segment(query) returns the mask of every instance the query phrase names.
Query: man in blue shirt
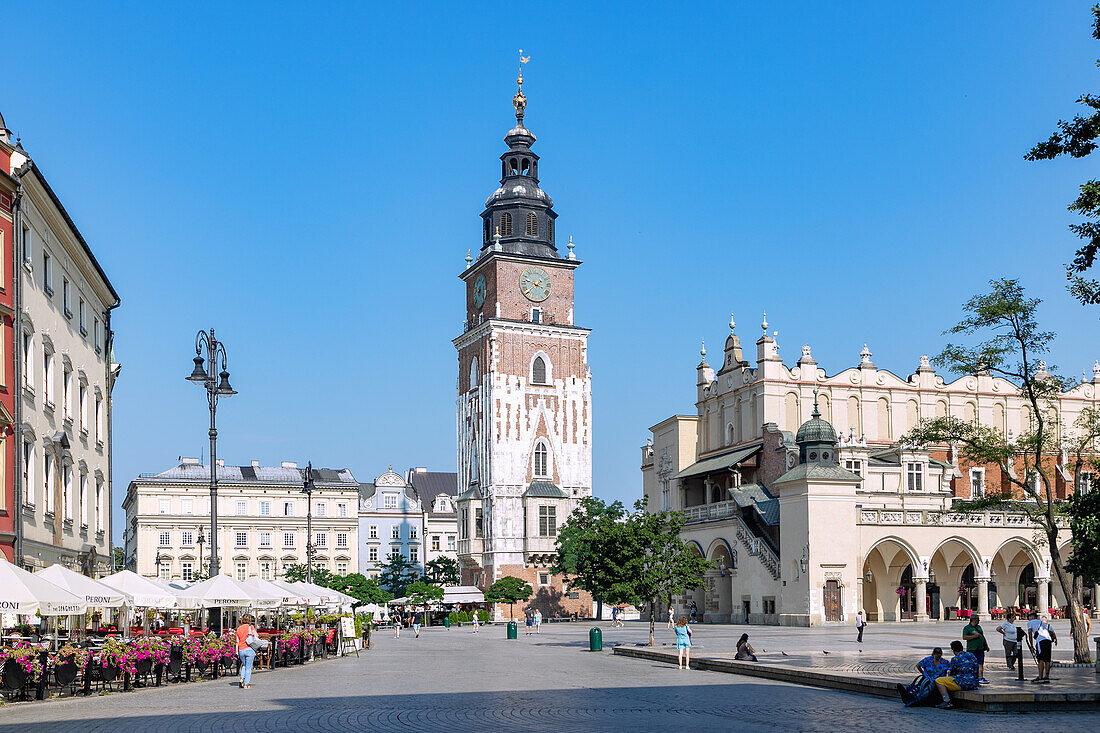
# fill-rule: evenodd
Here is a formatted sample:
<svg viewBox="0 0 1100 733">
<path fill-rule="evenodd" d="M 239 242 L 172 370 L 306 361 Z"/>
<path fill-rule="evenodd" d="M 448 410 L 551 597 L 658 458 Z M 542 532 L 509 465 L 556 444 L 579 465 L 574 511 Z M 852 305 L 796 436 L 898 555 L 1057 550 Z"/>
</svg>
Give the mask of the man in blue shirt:
<svg viewBox="0 0 1100 733">
<path fill-rule="evenodd" d="M 973 690 L 979 688 L 978 661 L 973 654 L 964 650 L 963 645 L 960 641 L 956 640 L 951 643 L 953 655 L 947 674 L 936 680 L 936 687 L 943 700 L 936 708 L 947 709 L 954 707 L 948 691 Z"/>
</svg>

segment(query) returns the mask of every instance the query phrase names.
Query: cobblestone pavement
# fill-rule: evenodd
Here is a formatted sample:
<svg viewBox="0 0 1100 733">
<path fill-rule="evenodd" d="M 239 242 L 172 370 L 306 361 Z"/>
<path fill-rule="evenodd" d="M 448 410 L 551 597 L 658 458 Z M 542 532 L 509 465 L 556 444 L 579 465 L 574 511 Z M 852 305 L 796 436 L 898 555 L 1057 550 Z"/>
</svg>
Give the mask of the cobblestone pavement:
<svg viewBox="0 0 1100 733">
<path fill-rule="evenodd" d="M 1086 729 L 1096 717 L 1089 713 L 979 715 L 957 711 L 903 710 L 896 701 L 725 674 L 677 670 L 666 665 L 587 651 L 588 624 L 552 624 L 540 635 L 507 641 L 502 627 L 491 627 L 474 636 L 469 629 L 426 630 L 418 640 L 405 633 L 399 641 L 380 633 L 375 639 L 375 648 L 356 658 L 314 663 L 301 668 L 256 673 L 252 690 L 239 690 L 230 679 L 82 699 L 10 704 L 0 708 L 0 731 L 77 731 L 81 733 L 143 731 L 294 731 L 312 733 L 357 730 L 408 731 L 474 731 L 478 730 L 575 731 L 638 728 L 656 731 L 687 728 L 693 731 L 831 731 L 855 726 L 898 733 L 930 729 L 989 731 L 1033 730 L 1036 726 Z M 703 646 L 726 646 L 733 627 L 699 627 L 696 637 Z M 629 624 L 623 629 L 604 628 L 606 643 L 643 639 L 647 630 L 643 624 Z"/>
</svg>

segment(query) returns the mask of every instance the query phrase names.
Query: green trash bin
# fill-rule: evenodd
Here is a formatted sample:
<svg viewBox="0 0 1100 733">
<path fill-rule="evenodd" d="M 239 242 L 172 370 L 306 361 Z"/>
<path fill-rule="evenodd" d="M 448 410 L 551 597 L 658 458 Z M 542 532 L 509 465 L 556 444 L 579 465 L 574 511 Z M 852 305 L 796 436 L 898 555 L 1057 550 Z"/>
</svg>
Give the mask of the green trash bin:
<svg viewBox="0 0 1100 733">
<path fill-rule="evenodd" d="M 507 639 L 518 639 L 518 629 L 517 624 L 514 620 L 510 620 L 507 625 Z"/>
<path fill-rule="evenodd" d="M 602 651 L 602 631 L 597 627 L 591 628 L 589 633 L 590 641 L 590 651 Z"/>
<path fill-rule="evenodd" d="M 451 624 L 450 621 L 449 616 L 445 616 L 444 618 L 444 622 L 443 624 L 446 629 L 449 629 Z"/>
</svg>

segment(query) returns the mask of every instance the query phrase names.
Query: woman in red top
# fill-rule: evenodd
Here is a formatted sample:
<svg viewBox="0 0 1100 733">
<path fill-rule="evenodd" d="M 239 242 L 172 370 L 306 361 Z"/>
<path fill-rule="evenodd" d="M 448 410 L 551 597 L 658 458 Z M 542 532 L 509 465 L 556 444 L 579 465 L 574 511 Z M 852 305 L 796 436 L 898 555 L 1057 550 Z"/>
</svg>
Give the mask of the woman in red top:
<svg viewBox="0 0 1100 733">
<path fill-rule="evenodd" d="M 246 689 L 251 687 L 250 683 L 253 665 L 256 653 L 247 643 L 248 636 L 257 634 L 253 625 L 254 617 L 250 614 L 245 614 L 241 619 L 241 623 L 235 630 L 237 650 L 241 663 L 241 669 L 239 683 L 240 687 Z"/>
</svg>

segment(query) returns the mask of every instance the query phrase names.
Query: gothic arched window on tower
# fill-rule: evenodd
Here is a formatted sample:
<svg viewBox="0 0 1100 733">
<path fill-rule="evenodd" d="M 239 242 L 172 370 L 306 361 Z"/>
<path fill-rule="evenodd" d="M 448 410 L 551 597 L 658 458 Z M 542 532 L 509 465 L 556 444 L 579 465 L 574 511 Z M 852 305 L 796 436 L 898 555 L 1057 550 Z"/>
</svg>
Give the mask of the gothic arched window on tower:
<svg viewBox="0 0 1100 733">
<path fill-rule="evenodd" d="M 536 384 L 547 384 L 547 375 L 546 362 L 542 356 L 538 356 L 533 360 L 532 371 L 532 382 Z"/>
<path fill-rule="evenodd" d="M 540 441 L 536 446 L 534 452 L 534 465 L 533 476 L 540 478 L 548 477 L 548 451 L 545 443 Z"/>
<path fill-rule="evenodd" d="M 538 236 L 538 223 L 536 215 L 530 211 L 526 217 L 526 234 L 529 236 Z"/>
<path fill-rule="evenodd" d="M 516 158 L 511 158 L 509 161 L 510 171 L 513 176 L 519 173 L 519 166 L 518 162 Z"/>
<path fill-rule="evenodd" d="M 527 175 L 530 170 L 530 162 L 528 158 L 523 158 L 521 165 L 521 175 Z"/>
<path fill-rule="evenodd" d="M 501 215 L 500 224 L 500 234 L 503 236 L 507 236 L 512 234 L 512 218 L 510 213 L 506 212 Z"/>
</svg>

